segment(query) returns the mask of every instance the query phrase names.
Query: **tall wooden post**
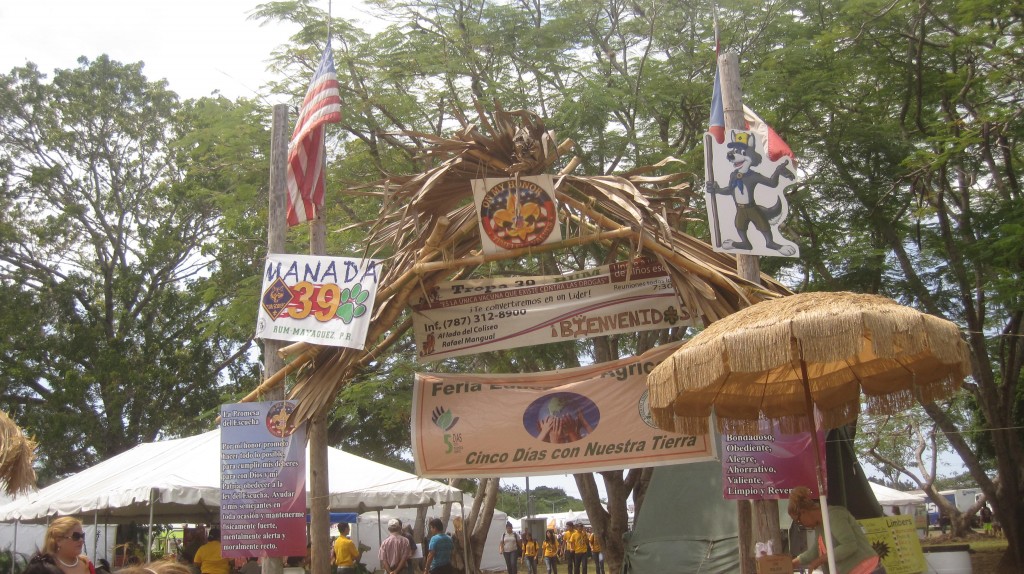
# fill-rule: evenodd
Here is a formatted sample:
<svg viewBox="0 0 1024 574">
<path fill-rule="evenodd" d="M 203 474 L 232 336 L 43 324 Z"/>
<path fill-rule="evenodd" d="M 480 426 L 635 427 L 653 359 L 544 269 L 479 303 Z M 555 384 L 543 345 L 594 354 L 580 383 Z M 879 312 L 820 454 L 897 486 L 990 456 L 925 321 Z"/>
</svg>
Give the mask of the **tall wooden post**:
<svg viewBox="0 0 1024 574">
<path fill-rule="evenodd" d="M 332 567 L 330 563 L 329 473 L 328 467 L 327 420 L 329 402 L 309 420 L 307 427 L 309 442 L 310 483 L 309 488 L 311 560 L 311 574 L 330 574 Z M 315 217 L 309 224 L 310 255 L 326 255 L 326 230 L 322 209 L 318 209 Z"/>
<path fill-rule="evenodd" d="M 752 503 L 748 501 L 737 501 L 737 507 L 739 527 L 739 548 L 741 572 L 747 574 L 754 572 L 753 555 L 753 541 L 772 541 L 774 552 L 781 553 L 782 547 L 778 500 L 757 500 Z M 746 126 L 743 109 L 738 57 L 735 53 L 727 52 L 719 56 L 718 63 L 721 85 L 726 134 L 730 129 L 745 130 Z M 756 284 L 760 284 L 759 258 L 754 255 L 737 254 L 737 272 L 743 278 Z"/>
<path fill-rule="evenodd" d="M 286 175 L 288 140 L 289 136 L 288 106 L 284 104 L 274 105 L 272 119 L 268 220 L 268 253 L 285 253 L 286 243 Z M 281 340 L 263 339 L 264 374 L 277 373 L 284 365 L 277 352 L 285 345 Z M 265 558 L 262 563 L 262 574 L 283 574 L 283 560 L 279 557 Z M 284 385 L 277 385 L 262 398 L 268 400 L 284 400 Z"/>
</svg>

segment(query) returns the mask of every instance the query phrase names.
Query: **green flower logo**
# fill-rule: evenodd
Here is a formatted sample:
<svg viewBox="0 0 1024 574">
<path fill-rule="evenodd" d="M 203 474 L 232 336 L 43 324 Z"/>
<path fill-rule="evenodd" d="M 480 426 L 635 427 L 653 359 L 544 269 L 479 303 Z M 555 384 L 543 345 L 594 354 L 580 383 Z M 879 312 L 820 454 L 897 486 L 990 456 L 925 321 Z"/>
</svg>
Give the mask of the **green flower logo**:
<svg viewBox="0 0 1024 574">
<path fill-rule="evenodd" d="M 369 297 L 370 293 L 362 288 L 361 284 L 357 283 L 351 288 L 346 288 L 342 290 L 340 297 L 341 303 L 338 308 L 336 314 L 346 325 L 351 323 L 353 319 L 361 317 L 367 312 L 367 308 L 364 304 Z"/>
</svg>

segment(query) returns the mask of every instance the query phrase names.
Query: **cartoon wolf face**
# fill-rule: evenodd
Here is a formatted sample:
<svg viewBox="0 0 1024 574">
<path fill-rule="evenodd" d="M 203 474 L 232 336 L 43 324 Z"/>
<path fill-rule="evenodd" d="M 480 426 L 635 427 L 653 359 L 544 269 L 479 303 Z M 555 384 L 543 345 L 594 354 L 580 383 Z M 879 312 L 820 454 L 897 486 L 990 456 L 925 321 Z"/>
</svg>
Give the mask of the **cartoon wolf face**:
<svg viewBox="0 0 1024 574">
<path fill-rule="evenodd" d="M 761 163 L 762 159 L 760 155 L 755 150 L 755 135 L 743 132 L 736 132 L 734 135 L 734 141 L 727 143 L 729 150 L 726 155 L 727 160 L 732 163 L 736 172 L 745 174 L 749 171 L 751 167 L 755 167 Z"/>
<path fill-rule="evenodd" d="M 728 161 L 732 163 L 736 171 L 743 173 L 748 172 L 752 164 L 752 158 L 747 155 L 746 150 L 736 149 L 728 152 L 726 156 Z"/>
</svg>

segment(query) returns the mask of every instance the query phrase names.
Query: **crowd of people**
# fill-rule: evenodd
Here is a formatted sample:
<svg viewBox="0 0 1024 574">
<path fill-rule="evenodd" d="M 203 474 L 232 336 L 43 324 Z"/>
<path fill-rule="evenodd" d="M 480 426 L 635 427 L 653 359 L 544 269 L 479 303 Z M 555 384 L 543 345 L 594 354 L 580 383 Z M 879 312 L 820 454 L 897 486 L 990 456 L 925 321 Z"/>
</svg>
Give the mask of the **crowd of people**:
<svg viewBox="0 0 1024 574">
<path fill-rule="evenodd" d="M 135 556 L 125 557 L 123 567 L 115 570 L 116 574 L 259 574 L 262 569 L 257 557 L 250 557 L 240 566 L 231 558 L 223 557 L 219 528 L 198 528 L 187 530 L 180 550 L 157 561 L 142 564 Z M 428 529 L 429 535 L 422 546 L 415 542 L 411 525 L 403 525 L 399 519 L 391 519 L 388 524 L 389 537 L 381 545 L 378 555 L 384 574 L 454 574 L 452 563 L 454 541 L 445 531 L 441 520 L 436 518 L 429 521 Z M 113 574 L 106 560 L 98 560 L 98 566 L 84 553 L 86 535 L 81 521 L 73 517 L 59 517 L 49 524 L 41 550 L 31 558 L 23 574 Z M 357 544 L 349 538 L 349 524 L 338 524 L 339 535 L 332 544 L 331 561 L 334 566 L 334 574 L 358 574 L 362 554 L 366 547 Z M 310 562 L 309 545 L 305 555 L 286 558 L 286 566 L 303 568 L 308 573 Z"/>
<path fill-rule="evenodd" d="M 565 529 L 557 533 L 555 529 L 547 529 L 543 540 L 537 541 L 528 530 L 521 536 L 514 531 L 512 523 L 506 523 L 506 528 L 498 542 L 498 552 L 503 555 L 508 574 L 518 574 L 519 564 L 525 565 L 527 574 L 538 574 L 539 564 L 544 563 L 547 574 L 557 574 L 559 563 L 566 563 L 566 574 L 588 574 L 588 563 L 593 560 L 596 574 L 604 574 L 604 557 L 600 535 L 581 523 L 566 522 Z"/>
<path fill-rule="evenodd" d="M 831 527 L 834 557 L 839 574 L 885 574 L 886 570 L 858 523 L 844 507 L 830 505 L 824 509 L 806 487 L 792 489 L 788 503 L 788 512 L 794 523 L 815 531 L 817 542 L 791 560 L 794 570 L 812 570 L 827 564 L 823 525 L 826 511 Z M 543 562 L 547 574 L 558 574 L 559 564 L 566 564 L 566 574 L 588 574 L 588 563 L 593 562 L 596 574 L 604 574 L 604 558 L 601 535 L 581 523 L 567 522 L 563 531 L 547 529 L 542 540 L 536 540 L 529 531 L 519 535 L 509 521 L 497 543 L 497 550 L 504 557 L 507 574 L 518 574 L 520 565 L 524 565 L 528 574 L 538 574 L 539 565 Z M 455 545 L 439 518 L 429 520 L 428 533 L 422 545 L 415 542 L 412 527 L 394 518 L 387 523 L 388 537 L 382 543 L 377 554 L 383 574 L 455 574 L 452 559 Z M 218 528 L 189 530 L 183 547 L 175 559 L 122 567 L 116 574 L 259 574 L 261 568 L 256 558 L 251 558 L 238 568 L 232 559 L 223 557 Z M 41 551 L 32 558 L 24 574 L 111 574 L 109 565 L 102 559 L 97 567 L 84 552 L 85 535 L 81 521 L 71 516 L 54 519 L 49 525 Z M 339 535 L 332 544 L 331 558 L 336 574 L 358 574 L 362 553 L 365 549 L 349 538 L 349 524 L 338 524 Z M 986 505 L 980 511 L 985 534 L 995 534 L 993 515 Z M 288 565 L 309 569 L 309 546 L 305 556 L 288 558 Z"/>
</svg>

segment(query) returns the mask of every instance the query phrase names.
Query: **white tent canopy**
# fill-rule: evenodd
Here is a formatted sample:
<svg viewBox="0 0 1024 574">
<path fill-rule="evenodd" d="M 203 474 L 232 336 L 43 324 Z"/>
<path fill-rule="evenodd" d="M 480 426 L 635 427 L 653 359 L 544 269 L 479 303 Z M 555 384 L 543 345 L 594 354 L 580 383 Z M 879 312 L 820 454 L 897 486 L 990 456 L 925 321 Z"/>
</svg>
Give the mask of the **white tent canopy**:
<svg viewBox="0 0 1024 574">
<path fill-rule="evenodd" d="M 925 496 L 897 490 L 868 481 L 875 497 L 879 504 L 884 507 L 889 506 L 910 506 L 918 504 L 924 504 L 926 500 Z"/>
<path fill-rule="evenodd" d="M 377 513 L 360 514 L 358 521 L 359 542 L 371 547 L 359 560 L 372 571 L 379 568 L 378 554 L 380 541 L 388 537 L 387 522 L 392 518 L 397 518 L 405 524 L 415 525 L 416 509 L 396 509 L 381 511 L 378 518 Z M 494 509 L 491 521 L 484 544 L 484 551 L 481 559 L 480 570 L 485 572 L 504 571 L 505 565 L 503 556 L 494 551 L 501 536 L 505 531 L 505 524 L 508 519 L 507 515 L 499 509 Z M 426 519 L 441 517 L 444 510 L 439 504 L 427 509 Z M 456 503 L 451 506 L 451 515 L 453 519 L 462 516 L 460 504 Z M 467 510 L 473 507 L 473 498 L 467 495 L 465 502 Z M 454 530 L 450 521 L 446 530 L 450 532 Z"/>
<path fill-rule="evenodd" d="M 43 522 L 55 515 L 76 515 L 91 523 L 96 519 L 101 523 L 148 522 L 152 512 L 153 521 L 159 523 L 184 522 L 217 522 L 219 518 L 220 496 L 220 429 L 195 436 L 143 444 L 32 494 L 20 497 L 0 508 L 0 522 Z M 436 481 L 429 480 L 331 448 L 328 453 L 329 510 L 337 512 L 362 512 L 386 508 L 427 506 L 442 502 L 459 502 L 462 492 Z M 307 485 L 309 467 L 307 446 Z"/>
</svg>

